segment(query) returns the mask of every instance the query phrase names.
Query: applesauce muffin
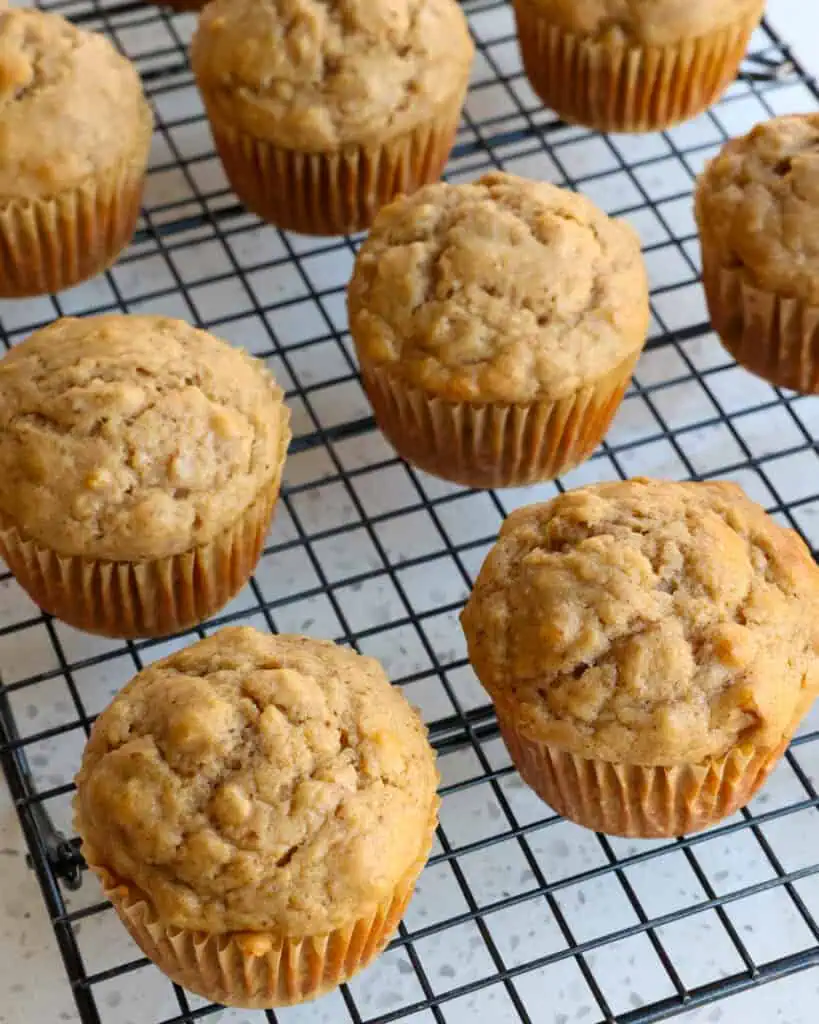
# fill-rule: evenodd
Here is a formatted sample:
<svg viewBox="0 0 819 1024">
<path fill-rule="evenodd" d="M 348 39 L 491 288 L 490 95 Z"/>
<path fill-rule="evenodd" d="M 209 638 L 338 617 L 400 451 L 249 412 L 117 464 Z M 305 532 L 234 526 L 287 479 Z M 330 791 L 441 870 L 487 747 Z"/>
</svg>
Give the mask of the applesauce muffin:
<svg viewBox="0 0 819 1024">
<path fill-rule="evenodd" d="M 436 761 L 420 719 L 375 660 L 328 642 L 293 636 L 269 636 L 248 628 L 228 628 L 141 671 L 94 724 L 76 781 L 75 816 L 84 855 L 140 948 L 174 981 L 217 1002 L 244 1007 L 275 1007 L 314 998 L 348 979 L 381 951 L 398 925 L 429 852 L 438 815 Z"/>
<path fill-rule="evenodd" d="M 37 332 L 0 360 L 0 552 L 24 589 L 45 610 L 84 630 L 121 637 L 162 635 L 191 626 L 215 612 L 244 585 L 258 559 L 277 496 L 290 434 L 282 393 L 261 362 L 184 322 L 153 316 L 66 317 Z"/>
<path fill-rule="evenodd" d="M 762 18 L 765 0 L 547 0 L 513 0 L 524 67 L 535 93 L 564 119 L 604 131 L 639 132 L 658 130 L 697 115 L 714 103 L 735 78 L 752 34 Z"/>
<path fill-rule="evenodd" d="M 59 291 L 96 274 L 111 264 L 133 235 L 139 209 L 152 132 L 152 116 L 135 69 L 103 36 L 79 29 L 58 15 L 34 10 L 14 9 L 0 12 L 0 297 L 16 297 Z"/>
<path fill-rule="evenodd" d="M 729 352 L 745 367 L 777 385 L 808 393 L 819 393 L 819 114 L 780 117 L 757 126 L 746 136 L 729 142 L 701 175 L 696 192 L 696 212 L 702 248 L 703 278 L 712 322 Z"/>
<path fill-rule="evenodd" d="M 646 274 L 636 234 L 624 223 L 613 221 L 581 195 L 506 174 L 490 173 L 470 185 L 433 185 L 382 210 L 359 252 L 348 292 L 349 324 L 360 362 L 362 379 L 381 429 L 404 458 L 431 473 L 475 487 L 515 486 L 554 477 L 589 456 L 604 435 L 624 393 L 645 340 L 649 317 Z"/>
<path fill-rule="evenodd" d="M 594 830 L 629 836 L 673 836 L 702 829 L 741 808 L 763 783 L 819 691 L 819 568 L 797 534 L 776 524 L 735 485 L 727 483 L 677 483 L 639 479 L 584 488 L 513 513 L 504 524 L 462 616 L 470 660 L 493 701 L 507 747 L 524 780 L 557 811 Z"/>
<path fill-rule="evenodd" d="M 368 227 L 379 206 L 441 176 L 457 130 L 474 51 L 465 16 L 456 0 L 212 0 L 203 12 L 190 57 L 222 162 L 234 191 L 249 209 L 280 227 L 311 234 L 339 234 Z"/>
</svg>

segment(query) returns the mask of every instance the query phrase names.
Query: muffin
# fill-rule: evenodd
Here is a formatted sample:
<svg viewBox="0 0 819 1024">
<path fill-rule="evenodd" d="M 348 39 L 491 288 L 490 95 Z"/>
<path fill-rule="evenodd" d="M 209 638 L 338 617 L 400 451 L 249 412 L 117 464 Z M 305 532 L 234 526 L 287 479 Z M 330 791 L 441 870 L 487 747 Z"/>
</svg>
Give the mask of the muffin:
<svg viewBox="0 0 819 1024">
<path fill-rule="evenodd" d="M 340 234 L 368 227 L 380 205 L 440 177 L 457 131 L 474 49 L 464 16 L 456 0 L 213 0 L 204 10 L 192 45 L 191 60 L 219 153 L 234 192 L 251 211 L 282 228 L 318 235 Z"/>
<path fill-rule="evenodd" d="M 474 487 L 517 486 L 556 476 L 589 456 L 605 433 L 625 391 L 646 336 L 649 316 L 646 274 L 637 237 L 628 225 L 613 221 L 580 194 L 494 172 L 469 185 L 433 185 L 382 210 L 357 258 L 348 293 L 349 324 L 358 354 L 362 379 L 379 425 L 402 457 L 431 473 Z"/>
<path fill-rule="evenodd" d="M 112 263 L 134 234 L 152 134 L 152 116 L 134 67 L 103 36 L 81 30 L 58 15 L 32 10 L 14 9 L 0 12 L 0 284 L 0 297 L 18 297 L 58 291 L 95 275 Z"/>
<path fill-rule="evenodd" d="M 699 114 L 715 102 L 734 79 L 753 32 L 761 20 L 765 0 L 566 0 L 513 0 L 524 68 L 536 94 L 565 120 L 612 132 L 643 132 L 661 129 Z"/>
<path fill-rule="evenodd" d="M 158 317 L 110 315 L 83 319 L 66 318 L 34 334 L 0 361 L 0 553 L 23 588 L 45 610 L 83 630 L 118 637 L 163 635 L 191 626 L 215 612 L 244 585 L 258 559 L 277 496 L 290 433 L 281 391 L 260 362 L 219 340 L 180 321 Z"/>
<path fill-rule="evenodd" d="M 696 192 L 696 213 L 701 239 L 704 284 L 711 318 L 727 349 L 742 365 L 776 385 L 807 393 L 819 393 L 819 190 L 819 114 L 781 117 L 756 126 L 747 136 L 729 142 L 701 175 Z"/>
<path fill-rule="evenodd" d="M 76 821 L 84 855 L 134 939 L 151 959 L 178 984 L 220 1003 L 249 1008 L 276 1007 L 311 999 L 341 984 L 377 956 L 397 927 L 430 851 L 437 817 L 435 758 L 421 721 L 377 661 L 331 643 L 302 637 L 264 635 L 249 628 L 228 628 L 141 671 L 94 724 L 77 778 Z"/>
<path fill-rule="evenodd" d="M 602 832 L 633 837 L 669 837 L 706 828 L 746 804 L 765 780 L 819 691 L 819 569 L 797 534 L 777 525 L 733 483 L 675 483 L 638 479 L 581 489 L 513 513 L 504 524 L 462 616 L 470 660 L 493 701 L 506 745 L 524 780 L 557 811 L 580 824 Z"/>
</svg>

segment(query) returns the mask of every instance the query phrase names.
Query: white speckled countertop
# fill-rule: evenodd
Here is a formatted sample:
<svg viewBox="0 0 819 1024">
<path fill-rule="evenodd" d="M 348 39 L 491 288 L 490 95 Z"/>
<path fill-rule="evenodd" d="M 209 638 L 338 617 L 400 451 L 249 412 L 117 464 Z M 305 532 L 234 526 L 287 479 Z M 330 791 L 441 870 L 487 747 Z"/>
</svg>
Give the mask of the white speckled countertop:
<svg viewBox="0 0 819 1024">
<path fill-rule="evenodd" d="M 23 840 L 5 786 L 0 782 L 0 1024 L 52 1024 L 79 1019 L 34 876 L 26 867 Z M 683 1024 L 815 1024 L 819 1016 L 819 971 L 808 971 L 673 1019 Z M 668 982 L 642 936 L 591 952 L 587 959 L 615 1012 L 624 1012 L 669 995 Z M 567 1024 L 598 1019 L 573 959 L 518 978 L 515 987 L 535 1024 Z M 742 969 L 712 915 L 703 914 L 667 928 L 662 937 L 687 985 Z M 811 945 L 803 924 L 778 903 L 779 891 L 732 904 L 731 918 L 753 955 L 766 960 Z M 434 990 L 486 976 L 492 968 L 473 924 L 415 942 Z M 579 942 L 629 924 L 635 916 L 610 875 L 559 892 L 558 901 Z M 147 970 L 98 988 L 106 1024 L 148 1024 L 179 1011 L 169 986 Z M 649 913 L 659 915 L 703 898 L 701 886 L 680 854 L 672 853 L 631 869 L 628 878 Z M 474 894 L 485 902 L 532 888 L 533 875 L 516 846 L 508 841 L 458 859 Z M 362 1015 L 375 1016 L 420 999 L 417 977 L 403 949 L 390 952 L 351 986 Z M 492 939 L 509 965 L 559 949 L 563 941 L 553 922 L 534 912 L 532 901 L 492 916 Z M 771 877 L 771 870 L 745 831 L 700 847 L 698 855 L 717 894 L 723 883 L 738 887 Z M 531 835 L 530 844 L 538 861 L 546 859 L 551 881 L 600 864 L 601 848 L 590 834 L 565 823 Z M 819 72 L 819 4 L 809 0 L 769 0 L 769 18 L 805 62 Z M 463 896 L 448 876 L 451 869 L 442 861 L 425 873 L 406 920 L 415 929 L 463 910 Z M 502 831 L 501 810 L 482 786 L 448 797 L 441 820 L 457 817 L 460 844 Z M 81 946 L 92 971 L 136 955 L 125 932 L 100 914 L 79 925 Z M 519 1019 L 502 985 L 445 1004 L 446 1023 L 518 1024 Z M 779 852 L 779 838 L 793 854 L 795 866 L 816 861 L 819 846 L 814 817 L 772 824 L 767 834 Z M 340 1024 L 348 1019 L 337 993 L 314 1005 L 279 1014 L 281 1024 Z M 33 663 L 42 656 L 42 647 L 11 649 L 6 637 L 0 640 L 0 668 L 9 682 L 23 662 L 29 674 L 52 667 Z M 542 813 L 542 807 L 514 776 L 507 777 L 503 789 L 522 823 Z M 783 766 L 756 802 L 763 811 L 795 797 L 793 779 Z M 694 433 L 690 456 L 719 465 L 732 460 L 716 433 L 698 441 Z M 49 699 L 57 706 L 66 697 L 40 687 L 37 702 L 14 707 L 19 715 L 47 727 Z M 48 785 L 67 781 L 62 764 L 77 761 L 74 749 L 65 762 L 47 750 L 32 760 Z M 474 775 L 473 753 L 466 751 L 441 758 L 444 784 Z M 101 701 L 128 677 L 129 664 L 122 658 L 93 680 Z M 613 430 L 624 436 L 640 436 L 642 407 L 627 401 Z M 25 599 L 12 581 L 0 587 L 0 616 L 25 613 Z M 363 614 L 388 616 L 389 595 L 360 593 L 356 597 Z M 457 526 L 469 530 L 472 515 L 479 533 L 493 513 L 477 499 Z M 774 421 L 750 422 L 746 440 L 752 446 L 779 432 Z M 447 713 L 434 705 L 440 696 L 420 689 L 411 696 L 432 716 Z M 261 1024 L 263 1016 L 234 1011 L 221 1017 L 223 1024 Z M 799 891 L 814 911 L 819 901 L 815 875 Z M 507 762 L 499 742 L 485 747 L 496 768 Z M 655 367 L 657 353 L 642 366 L 646 381 L 652 373 L 668 376 L 668 367 Z M 819 753 L 806 753 L 803 762 L 811 776 L 819 776 Z M 432 1014 L 425 1010 L 400 1020 L 406 1024 L 432 1024 Z M 67 631 L 60 637 L 66 646 L 99 644 Z M 95 899 L 94 881 L 86 881 L 77 906 Z M 819 516 L 810 522 L 808 508 L 803 526 L 819 542 Z M 612 839 L 615 854 L 627 857 L 637 846 Z M 705 340 L 692 357 L 707 366 L 711 350 Z M 468 706 L 470 681 L 452 681 Z M 785 475 L 798 486 L 802 465 L 794 462 Z M 744 394 L 756 384 L 747 376 L 731 386 Z M 811 400 L 809 418 L 814 429 L 819 425 L 818 400 Z M 322 632 L 314 609 L 301 609 L 316 632 Z M 686 396 L 667 394 L 670 409 L 685 406 Z M 335 551 L 341 573 L 349 552 Z M 446 601 L 461 597 L 457 580 Z M 666 465 L 634 467 L 661 473 Z M 445 591 L 452 584 L 442 574 L 437 581 Z M 427 582 L 415 580 L 420 601 Z M 406 661 L 415 655 L 398 644 Z M 289 471 L 299 473 L 297 459 Z"/>
</svg>

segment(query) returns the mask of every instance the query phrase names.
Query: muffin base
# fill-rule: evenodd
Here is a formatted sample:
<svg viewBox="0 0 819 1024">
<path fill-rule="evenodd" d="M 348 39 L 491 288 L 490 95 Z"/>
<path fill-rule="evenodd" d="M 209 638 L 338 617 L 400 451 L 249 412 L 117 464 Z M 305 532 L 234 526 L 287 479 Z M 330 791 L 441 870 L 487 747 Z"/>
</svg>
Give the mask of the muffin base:
<svg viewBox="0 0 819 1024">
<path fill-rule="evenodd" d="M 712 323 L 727 350 L 742 366 L 773 384 L 806 394 L 819 394 L 819 306 L 810 305 L 799 299 L 783 296 L 761 289 L 750 283 L 742 269 L 722 267 L 703 245 L 703 279 Z"/>
<path fill-rule="evenodd" d="M 118 879 L 102 866 L 88 864 L 100 878 L 105 893 L 132 937 L 149 959 L 174 981 L 189 990 L 222 1005 L 251 1009 L 275 1008 L 312 1000 L 334 989 L 371 963 L 383 950 L 398 927 L 429 854 L 438 816 L 433 812 L 429 833 L 419 856 L 388 897 L 369 914 L 325 935 L 294 938 L 259 932 L 213 934 L 162 925 L 150 901 L 136 887 Z"/>
<path fill-rule="evenodd" d="M 727 27 L 702 37 L 684 40 L 679 45 L 638 47 L 601 42 L 574 34 L 552 24 L 539 15 L 533 0 L 515 0 L 514 7 L 524 68 L 535 93 L 564 120 L 608 132 L 644 132 L 658 130 L 689 119 L 711 106 L 734 79 L 764 9 L 762 3 Z"/>
<path fill-rule="evenodd" d="M 703 830 L 732 814 L 747 804 L 764 783 L 790 741 L 788 736 L 775 748 L 739 748 L 724 757 L 699 765 L 656 767 L 620 764 L 584 758 L 527 737 L 499 716 L 501 733 L 512 760 L 524 781 L 558 813 L 578 824 L 598 832 L 633 838 L 670 838 Z"/>
<path fill-rule="evenodd" d="M 42 609 L 73 626 L 87 632 L 117 638 L 157 637 L 179 632 L 203 621 L 224 606 L 244 585 L 257 564 L 279 492 L 280 472 L 257 496 L 253 503 L 233 525 L 209 542 L 177 555 L 142 561 L 118 562 L 57 554 L 26 535 L 8 518 L 0 513 L 0 553 L 21 586 Z"/>
<path fill-rule="evenodd" d="M 138 154 L 122 164 L 106 178 L 48 198 L 0 201 L 0 298 L 19 298 L 57 292 L 99 274 L 114 262 L 133 237 L 140 208 L 150 137 L 149 131 Z"/>
<path fill-rule="evenodd" d="M 280 228 L 311 235 L 338 235 L 368 228 L 380 208 L 401 194 L 410 194 L 422 186 L 438 180 L 446 164 L 460 121 L 463 93 L 434 118 L 403 135 L 374 146 L 349 146 L 334 152 L 304 152 L 288 149 L 238 131 L 233 126 L 222 123 L 209 111 L 214 141 L 232 189 L 249 210 Z"/>
<path fill-rule="evenodd" d="M 622 400 L 640 353 L 633 355 L 602 378 L 561 399 L 521 404 L 450 402 L 410 387 L 387 368 L 362 365 L 361 378 L 381 430 L 399 453 L 407 461 L 432 474 L 463 485 L 478 488 L 495 488 L 521 486 L 553 478 L 589 458 L 604 436 Z"/>
</svg>

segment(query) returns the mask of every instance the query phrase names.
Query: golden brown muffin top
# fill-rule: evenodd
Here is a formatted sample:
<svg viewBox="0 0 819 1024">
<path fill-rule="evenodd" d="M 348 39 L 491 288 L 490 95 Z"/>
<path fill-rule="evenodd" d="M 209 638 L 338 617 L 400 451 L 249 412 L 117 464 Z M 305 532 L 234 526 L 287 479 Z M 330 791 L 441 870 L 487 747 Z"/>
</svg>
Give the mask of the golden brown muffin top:
<svg viewBox="0 0 819 1024">
<path fill-rule="evenodd" d="M 765 0 L 516 0 L 521 3 L 532 4 L 545 20 L 570 32 L 594 38 L 604 43 L 663 46 L 706 35 L 729 25 L 744 16 L 756 13 L 761 17 Z"/>
<path fill-rule="evenodd" d="M 464 92 L 474 50 L 466 20 L 456 0 L 212 0 L 204 10 L 190 51 L 193 67 L 211 115 L 248 133 L 284 147 L 309 151 L 334 150 L 344 145 L 377 142 L 407 132 Z"/>
<path fill-rule="evenodd" d="M 707 167 L 697 184 L 696 211 L 703 243 L 724 266 L 742 268 L 755 286 L 819 305 L 819 114 L 780 117 L 758 125 L 747 136 L 730 141 Z"/>
<path fill-rule="evenodd" d="M 60 16 L 35 10 L 14 9 L 0 12 L 0 205 L 4 199 L 48 196 L 79 185 L 118 164 L 145 151 L 152 126 L 152 117 L 135 68 L 101 35 L 79 29 Z"/>
<path fill-rule="evenodd" d="M 290 936 L 321 934 L 364 916 L 383 900 L 428 851 L 437 806 L 435 758 L 420 719 L 397 688 L 391 687 L 379 662 L 328 642 L 293 636 L 269 636 L 246 627 L 226 629 L 147 668 L 122 691 L 94 725 L 77 779 L 76 822 L 88 861 L 139 887 L 165 924 L 213 932 L 266 930 Z"/>
<path fill-rule="evenodd" d="M 612 220 L 582 195 L 508 174 L 490 173 L 471 185 L 431 185 L 382 209 L 357 258 L 348 293 L 350 325 L 362 362 L 387 366 L 412 385 L 451 400 L 526 402 L 563 396 L 609 372 L 642 348 L 649 318 L 646 276 L 637 236 L 628 225 Z"/>
<path fill-rule="evenodd" d="M 615 762 L 659 766 L 699 762 L 721 756 L 740 743 L 774 748 L 791 730 L 819 691 L 819 570 L 797 533 L 778 526 L 733 483 L 679 483 L 639 480 L 588 487 L 513 513 L 504 523 L 497 543 L 484 564 L 462 620 L 474 669 L 503 715 L 510 715 L 525 734 L 582 756 Z"/>
<path fill-rule="evenodd" d="M 180 553 L 208 541 L 235 521 L 281 468 L 289 439 L 289 416 L 276 383 L 260 361 L 183 322 L 160 317 L 108 315 L 83 319 L 65 318 L 37 332 L 0 360 L 0 509 L 25 534 L 61 554 L 117 560 L 140 560 Z"/>
</svg>

